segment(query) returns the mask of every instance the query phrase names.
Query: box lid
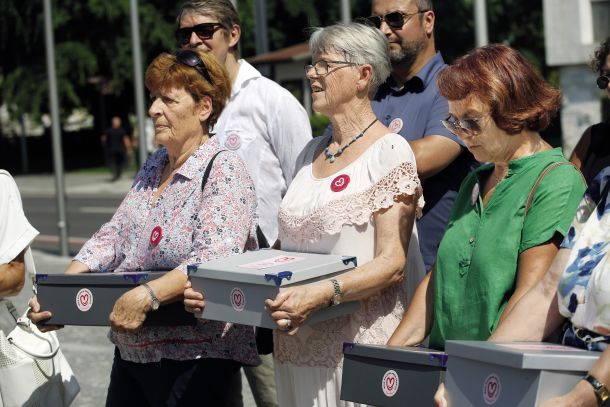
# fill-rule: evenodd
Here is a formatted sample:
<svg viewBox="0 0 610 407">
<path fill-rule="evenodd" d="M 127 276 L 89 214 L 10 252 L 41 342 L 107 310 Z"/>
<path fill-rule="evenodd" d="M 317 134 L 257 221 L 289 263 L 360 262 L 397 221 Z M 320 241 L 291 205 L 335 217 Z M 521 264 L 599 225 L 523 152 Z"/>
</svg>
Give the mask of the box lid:
<svg viewBox="0 0 610 407">
<path fill-rule="evenodd" d="M 270 249 L 251 251 L 225 258 L 188 266 L 188 275 L 194 277 L 200 277 L 265 285 L 284 286 L 351 269 L 357 266 L 356 257 L 335 255 L 290 252 Z"/>
<path fill-rule="evenodd" d="M 168 272 L 166 271 L 140 271 L 136 272 L 95 272 L 75 274 L 35 274 L 35 283 L 38 285 L 79 285 L 83 286 L 92 285 L 121 285 L 119 286 L 131 285 L 136 286 L 159 277 Z"/>
<path fill-rule="evenodd" d="M 499 365 L 523 369 L 570 371 L 588 371 L 594 364 L 600 356 L 601 352 L 588 351 L 577 348 L 551 343 L 527 342 L 495 343 L 484 341 L 446 341 L 445 350 L 449 355 Z"/>
<path fill-rule="evenodd" d="M 343 353 L 346 355 L 351 355 L 384 360 L 390 360 L 405 363 L 410 363 L 429 366 L 440 367 L 445 367 L 447 360 L 447 353 L 432 349 L 420 347 L 398 347 L 383 345 L 367 345 L 345 342 L 343 345 Z"/>
</svg>

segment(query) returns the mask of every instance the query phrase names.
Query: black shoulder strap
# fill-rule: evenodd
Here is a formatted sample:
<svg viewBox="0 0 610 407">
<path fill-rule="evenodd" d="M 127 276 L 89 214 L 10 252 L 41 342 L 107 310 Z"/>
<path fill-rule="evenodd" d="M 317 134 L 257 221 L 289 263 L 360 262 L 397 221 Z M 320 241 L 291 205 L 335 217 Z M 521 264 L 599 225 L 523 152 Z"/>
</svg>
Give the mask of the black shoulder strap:
<svg viewBox="0 0 610 407">
<path fill-rule="evenodd" d="M 256 232 L 258 243 L 259 248 L 268 248 L 270 247 L 268 242 L 266 238 L 259 225 L 257 225 Z"/>
<path fill-rule="evenodd" d="M 209 177 L 213 164 L 213 163 L 216 158 L 222 151 L 219 151 L 211 158 L 207 166 L 202 179 L 201 190 L 203 191 Z M 260 227 L 257 225 L 256 233 L 258 242 L 259 248 L 268 248 L 269 244 L 265 236 Z"/>
<path fill-rule="evenodd" d="M 222 151 L 218 151 L 210 160 L 206 168 L 202 179 L 201 188 L 202 192 L 204 189 L 210 174 L 213 164 L 213 163 L 216 158 Z"/>
</svg>

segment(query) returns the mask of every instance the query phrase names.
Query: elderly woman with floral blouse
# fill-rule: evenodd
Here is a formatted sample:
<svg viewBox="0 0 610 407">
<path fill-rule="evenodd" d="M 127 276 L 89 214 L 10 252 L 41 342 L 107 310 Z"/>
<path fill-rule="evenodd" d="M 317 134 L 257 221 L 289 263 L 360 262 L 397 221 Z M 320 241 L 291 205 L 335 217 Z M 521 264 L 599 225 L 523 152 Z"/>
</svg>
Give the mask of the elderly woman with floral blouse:
<svg viewBox="0 0 610 407">
<path fill-rule="evenodd" d="M 112 329 L 108 337 L 117 346 L 107 398 L 108 406 L 227 405 L 227 386 L 243 364 L 259 364 L 252 328 L 228 323 L 198 320 L 195 326 L 142 326 L 146 319 L 159 305 L 181 300 L 187 280 L 186 265 L 243 252 L 256 226 L 256 200 L 253 184 L 242 161 L 234 153 L 224 150 L 208 131 L 219 116 L 230 93 L 230 82 L 225 68 L 209 52 L 185 50 L 173 54 L 163 53 L 154 60 L 146 71 L 146 85 L 150 91 L 152 102 L 149 112 L 155 127 L 155 141 L 162 147 L 149 158 L 138 173 L 132 188 L 113 217 L 83 247 L 65 273 L 82 273 L 93 271 L 171 270 L 162 277 L 130 290 L 118 299 L 110 316 Z M 42 311 L 30 315 L 36 321 L 49 317 L 51 313 Z M 211 170 L 204 184 L 204 175 L 209 165 Z M 32 301 L 36 312 L 39 308 L 36 301 Z"/>
</svg>

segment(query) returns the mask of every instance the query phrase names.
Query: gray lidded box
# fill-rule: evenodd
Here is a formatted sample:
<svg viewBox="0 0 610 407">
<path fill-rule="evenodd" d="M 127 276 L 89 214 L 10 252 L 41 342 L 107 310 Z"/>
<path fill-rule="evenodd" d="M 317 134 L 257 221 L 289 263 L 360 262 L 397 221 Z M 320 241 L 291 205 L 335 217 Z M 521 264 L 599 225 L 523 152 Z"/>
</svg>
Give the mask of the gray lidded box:
<svg viewBox="0 0 610 407">
<path fill-rule="evenodd" d="M 38 301 L 41 305 L 41 309 L 50 311 L 53 315 L 45 324 L 69 325 L 104 326 L 109 326 L 109 316 L 117 299 L 126 292 L 145 282 L 161 277 L 167 271 L 142 272 L 96 272 L 66 275 L 62 274 L 36 274 L 35 279 Z M 180 301 L 161 306 L 157 311 L 148 312 L 144 325 L 194 325 L 197 321 L 192 314 L 185 312 L 183 303 Z"/>
<path fill-rule="evenodd" d="M 344 343 L 343 349 L 344 357 L 341 391 L 341 399 L 349 401 L 377 406 L 434 406 L 433 397 L 444 376 L 447 354 L 443 352 L 420 347 L 400 347 Z"/>
<path fill-rule="evenodd" d="M 445 386 L 449 406 L 458 407 L 478 406 L 515 407 L 534 407 L 549 399 L 566 393 L 581 379 L 597 360 L 601 353 L 550 343 L 523 342 L 505 343 L 494 343 L 482 341 L 447 341 L 445 350 L 450 356 L 446 374 Z"/>
<path fill-rule="evenodd" d="M 283 288 L 305 284 L 330 278 L 341 274 L 356 267 L 357 263 L 356 257 L 292 252 L 269 249 L 264 249 L 244 253 L 225 258 L 188 266 L 188 272 L 194 289 L 203 292 L 205 299 L 205 308 L 197 317 L 214 320 L 225 321 L 254 326 L 276 329 L 277 325 L 264 308 L 265 299 L 274 299 Z M 359 302 L 347 302 L 342 304 L 317 311 L 306 323 L 311 324 L 354 312 L 360 307 Z"/>
</svg>

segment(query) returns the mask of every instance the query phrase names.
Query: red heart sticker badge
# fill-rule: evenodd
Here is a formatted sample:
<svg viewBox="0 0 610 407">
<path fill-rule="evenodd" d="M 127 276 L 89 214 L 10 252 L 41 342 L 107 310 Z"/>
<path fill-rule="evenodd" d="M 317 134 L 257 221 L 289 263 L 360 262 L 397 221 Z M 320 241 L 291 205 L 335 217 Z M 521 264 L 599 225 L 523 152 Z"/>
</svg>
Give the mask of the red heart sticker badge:
<svg viewBox="0 0 610 407">
<path fill-rule="evenodd" d="M 161 240 L 162 238 L 162 229 L 160 226 L 156 226 L 152 231 L 150 237 L 150 242 L 153 246 L 157 246 Z"/>
<path fill-rule="evenodd" d="M 230 295 L 230 299 L 232 307 L 237 311 L 243 311 L 243 310 L 245 306 L 245 296 L 243 292 L 240 288 L 235 288 L 231 291 Z"/>
<path fill-rule="evenodd" d="M 90 290 L 85 287 L 77 292 L 76 297 L 76 303 L 77 307 L 80 311 L 85 312 L 89 310 L 92 306 L 93 300 L 93 296 Z"/>
<path fill-rule="evenodd" d="M 331 183 L 330 187 L 333 192 L 339 192 L 344 190 L 348 185 L 350 181 L 350 177 L 346 174 L 341 174 L 333 179 Z"/>
<path fill-rule="evenodd" d="M 227 138 L 225 142 L 225 147 L 226 147 L 230 150 L 234 151 L 239 149 L 241 145 L 241 139 L 239 135 L 238 134 L 232 133 Z"/>
<path fill-rule="evenodd" d="M 399 385 L 399 378 L 397 373 L 393 370 L 388 370 L 384 375 L 382 381 L 382 389 L 384 394 L 388 397 L 393 397 L 397 393 Z"/>
<path fill-rule="evenodd" d="M 483 390 L 483 396 L 484 400 L 487 405 L 494 405 L 499 398 L 501 391 L 501 382 L 499 376 L 495 374 L 490 374 L 486 379 L 484 383 Z"/>
</svg>

